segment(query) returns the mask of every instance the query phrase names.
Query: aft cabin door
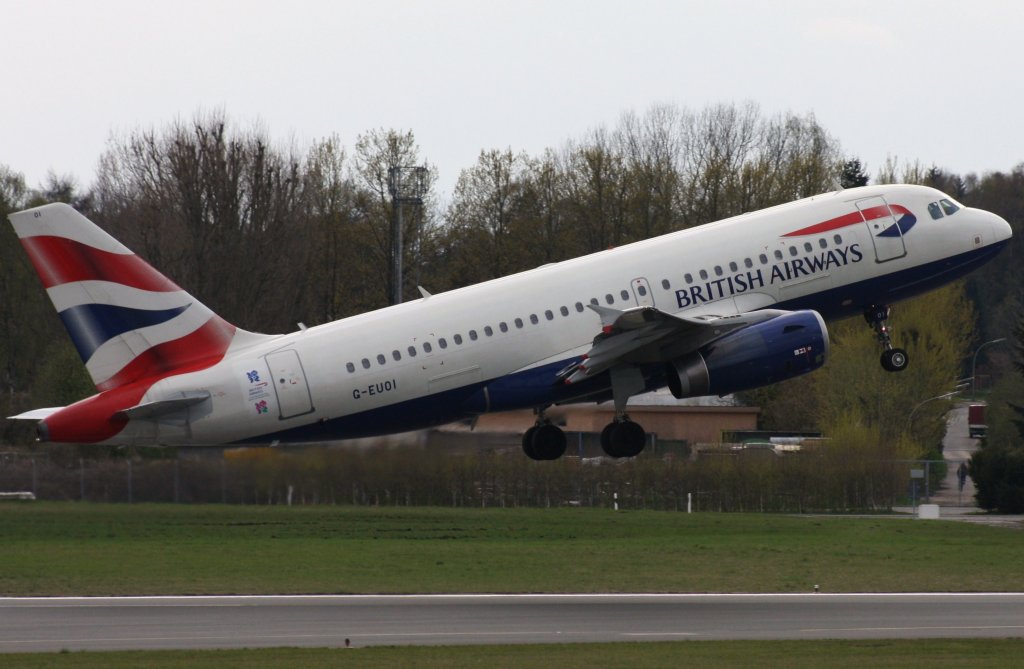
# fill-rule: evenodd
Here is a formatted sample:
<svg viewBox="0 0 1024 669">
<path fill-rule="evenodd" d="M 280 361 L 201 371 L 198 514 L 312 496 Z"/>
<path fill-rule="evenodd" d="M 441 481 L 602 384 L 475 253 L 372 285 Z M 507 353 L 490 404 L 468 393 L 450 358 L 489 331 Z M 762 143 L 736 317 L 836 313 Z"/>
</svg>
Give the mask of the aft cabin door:
<svg viewBox="0 0 1024 669">
<path fill-rule="evenodd" d="M 282 350 L 267 355 L 266 360 L 278 402 L 280 420 L 309 413 L 314 410 L 311 395 L 299 356 L 295 350 Z"/>
<path fill-rule="evenodd" d="M 883 197 L 873 197 L 856 202 L 856 206 L 860 212 L 869 231 L 874 248 L 877 262 L 884 262 L 902 257 L 907 255 L 905 244 L 899 222 Z"/>
</svg>

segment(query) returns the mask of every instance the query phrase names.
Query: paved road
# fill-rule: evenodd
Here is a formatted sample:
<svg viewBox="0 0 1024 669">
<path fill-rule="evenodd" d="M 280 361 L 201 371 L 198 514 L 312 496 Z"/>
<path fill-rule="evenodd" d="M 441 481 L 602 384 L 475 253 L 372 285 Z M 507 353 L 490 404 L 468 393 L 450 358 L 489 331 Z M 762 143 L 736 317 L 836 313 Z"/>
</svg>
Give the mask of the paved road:
<svg viewBox="0 0 1024 669">
<path fill-rule="evenodd" d="M 963 491 L 958 491 L 957 469 L 961 463 L 967 462 L 978 447 L 979 440 L 968 437 L 968 403 L 959 403 L 947 415 L 947 429 L 943 441 L 943 455 L 947 465 L 947 473 L 938 492 L 932 496 L 931 502 L 944 507 L 958 507 L 978 511 L 974 499 L 975 487 L 971 478 L 967 477 Z"/>
<path fill-rule="evenodd" d="M 95 649 L 222 648 L 286 646 L 340 646 L 349 637 L 355 646 L 394 644 L 471 644 L 693 639 L 752 639 L 1024 637 L 1024 593 L 1007 594 L 811 595 L 510 595 L 86 598 L 0 598 L 0 652 Z"/>
</svg>

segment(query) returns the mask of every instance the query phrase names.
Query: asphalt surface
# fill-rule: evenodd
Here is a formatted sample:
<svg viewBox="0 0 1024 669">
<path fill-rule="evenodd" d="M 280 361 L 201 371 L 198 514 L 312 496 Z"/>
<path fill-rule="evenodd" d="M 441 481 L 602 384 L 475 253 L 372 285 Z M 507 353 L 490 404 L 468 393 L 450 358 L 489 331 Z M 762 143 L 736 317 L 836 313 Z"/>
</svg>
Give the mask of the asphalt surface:
<svg viewBox="0 0 1024 669">
<path fill-rule="evenodd" d="M 74 598 L 0 598 L 0 652 L 76 650 L 187 649 L 292 646 L 341 646 L 348 637 L 354 646 L 420 644 L 482 644 L 627 641 L 691 639 L 848 639 L 962 637 L 1024 637 L 1024 593 L 1002 594 L 768 595 L 485 595 Z"/>
</svg>

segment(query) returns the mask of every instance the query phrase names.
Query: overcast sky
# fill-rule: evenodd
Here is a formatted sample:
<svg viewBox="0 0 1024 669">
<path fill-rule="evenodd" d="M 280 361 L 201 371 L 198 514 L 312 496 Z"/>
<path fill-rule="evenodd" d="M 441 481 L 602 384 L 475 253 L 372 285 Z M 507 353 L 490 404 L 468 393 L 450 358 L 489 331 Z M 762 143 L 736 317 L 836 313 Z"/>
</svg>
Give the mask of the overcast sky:
<svg viewBox="0 0 1024 669">
<path fill-rule="evenodd" d="M 0 87 L 0 162 L 23 174 L 33 187 L 50 171 L 72 174 L 83 188 L 91 184 L 98 159 L 112 133 L 161 126 L 199 111 L 221 108 L 243 128 L 259 121 L 276 141 L 295 140 L 300 147 L 336 132 L 350 148 L 359 133 L 378 128 L 412 129 L 426 159 L 438 167 L 441 189 L 450 191 L 461 169 L 471 166 L 482 148 L 510 148 L 536 154 L 601 125 L 614 126 L 623 112 L 666 102 L 695 110 L 721 102 L 757 102 L 765 114 L 812 112 L 849 155 L 860 156 L 873 176 L 888 154 L 963 173 L 1007 170 L 1024 160 L 1024 82 L 1019 65 L 1024 57 L 1024 3 L 972 0 L 805 2 L 497 1 L 190 1 L 0 0 L 0 39 L 4 64 Z"/>
</svg>

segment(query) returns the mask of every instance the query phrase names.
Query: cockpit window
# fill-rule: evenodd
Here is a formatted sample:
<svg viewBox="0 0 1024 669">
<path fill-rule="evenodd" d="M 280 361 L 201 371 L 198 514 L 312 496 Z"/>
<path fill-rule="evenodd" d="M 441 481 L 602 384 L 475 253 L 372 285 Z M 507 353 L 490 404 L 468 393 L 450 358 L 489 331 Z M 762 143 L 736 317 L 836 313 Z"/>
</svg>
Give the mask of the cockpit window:
<svg viewBox="0 0 1024 669">
<path fill-rule="evenodd" d="M 937 220 L 943 217 L 943 214 L 938 202 L 931 202 L 928 206 L 929 213 L 933 219 Z"/>
<path fill-rule="evenodd" d="M 960 209 L 960 206 L 948 199 L 941 199 L 939 203 L 946 215 L 952 215 Z"/>
</svg>

